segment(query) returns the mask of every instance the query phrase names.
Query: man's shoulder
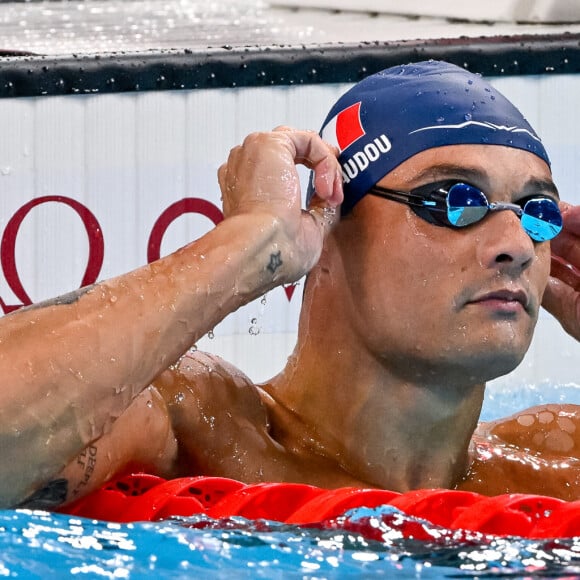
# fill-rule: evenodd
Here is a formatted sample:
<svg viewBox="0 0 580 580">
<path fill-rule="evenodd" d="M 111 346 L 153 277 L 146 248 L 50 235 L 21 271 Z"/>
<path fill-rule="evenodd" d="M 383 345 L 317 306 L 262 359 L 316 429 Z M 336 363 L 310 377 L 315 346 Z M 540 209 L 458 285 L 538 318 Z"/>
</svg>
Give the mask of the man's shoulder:
<svg viewBox="0 0 580 580">
<path fill-rule="evenodd" d="M 495 436 L 513 445 L 523 445 L 529 448 L 530 444 L 530 437 L 535 437 L 534 444 L 539 445 L 550 441 L 548 436 L 560 431 L 570 434 L 580 435 L 580 406 L 575 404 L 561 403 L 542 404 L 519 411 L 509 416 L 479 424 L 474 436 L 488 437 Z M 544 434 L 543 440 L 539 434 Z M 559 452 L 564 450 L 558 448 Z"/>
<path fill-rule="evenodd" d="M 249 377 L 238 368 L 216 355 L 200 351 L 189 351 L 174 365 L 158 377 L 155 384 L 170 407 L 182 407 L 191 403 L 203 415 L 210 413 L 215 416 L 225 413 L 245 414 L 255 420 L 265 421 L 265 409 L 261 397 L 261 392 Z"/>
<path fill-rule="evenodd" d="M 459 485 L 460 489 L 491 495 L 506 493 L 527 493 L 548 495 L 568 500 L 578 499 L 580 492 L 580 406 L 571 404 L 545 404 L 520 411 L 508 417 L 481 424 L 473 435 L 471 450 L 471 462 L 466 477 Z"/>
<path fill-rule="evenodd" d="M 171 367 L 171 370 L 190 379 L 203 381 L 213 379 L 219 377 L 224 380 L 229 380 L 241 385 L 253 385 L 251 379 L 237 367 L 217 355 L 197 350 L 191 350 L 181 357 L 177 363 Z"/>
<path fill-rule="evenodd" d="M 194 474 L 217 475 L 239 479 L 257 480 L 257 474 L 263 466 L 263 454 L 269 443 L 269 416 L 260 391 L 247 375 L 218 356 L 197 351 L 188 353 L 157 378 L 154 384 L 163 398 L 167 407 L 174 435 L 178 443 L 179 455 L 175 465 L 176 473 L 190 475 Z M 240 461 L 240 452 L 245 457 L 244 462 Z"/>
</svg>

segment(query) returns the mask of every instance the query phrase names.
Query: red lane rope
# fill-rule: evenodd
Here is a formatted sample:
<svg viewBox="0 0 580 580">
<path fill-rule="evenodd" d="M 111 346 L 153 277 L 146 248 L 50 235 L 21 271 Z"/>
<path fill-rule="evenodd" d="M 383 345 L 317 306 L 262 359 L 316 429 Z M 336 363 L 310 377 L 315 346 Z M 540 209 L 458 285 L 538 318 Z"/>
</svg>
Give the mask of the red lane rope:
<svg viewBox="0 0 580 580">
<path fill-rule="evenodd" d="M 580 535 L 580 501 L 569 502 L 546 496 L 526 494 L 508 494 L 490 497 L 471 492 L 439 489 L 417 490 L 401 494 L 393 491 L 348 487 L 330 490 L 300 483 L 263 483 L 247 485 L 232 479 L 217 477 L 190 477 L 168 480 L 148 474 L 133 474 L 114 480 L 95 492 L 65 507 L 61 513 L 114 522 L 157 521 L 173 516 L 188 516 L 196 514 L 205 514 L 215 519 L 240 516 L 250 519 L 265 519 L 294 524 L 322 524 L 341 516 L 350 509 L 361 507 L 373 508 L 382 505 L 390 505 L 411 516 L 426 520 L 434 525 L 453 530 L 464 530 L 503 536 L 511 535 L 529 538 L 560 538 Z M 414 535 L 410 527 L 408 536 Z"/>
</svg>

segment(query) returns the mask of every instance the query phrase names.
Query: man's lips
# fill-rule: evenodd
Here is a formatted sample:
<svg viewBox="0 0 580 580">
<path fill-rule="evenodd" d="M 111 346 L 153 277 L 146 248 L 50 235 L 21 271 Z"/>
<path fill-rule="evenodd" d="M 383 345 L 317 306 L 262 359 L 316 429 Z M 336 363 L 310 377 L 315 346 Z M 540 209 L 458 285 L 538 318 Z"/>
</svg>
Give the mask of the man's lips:
<svg viewBox="0 0 580 580">
<path fill-rule="evenodd" d="M 502 310 L 515 310 L 521 308 L 529 312 L 530 302 L 529 295 L 522 289 L 499 289 L 501 290 L 492 291 L 477 295 L 467 302 L 470 304 L 476 304 Z"/>
</svg>

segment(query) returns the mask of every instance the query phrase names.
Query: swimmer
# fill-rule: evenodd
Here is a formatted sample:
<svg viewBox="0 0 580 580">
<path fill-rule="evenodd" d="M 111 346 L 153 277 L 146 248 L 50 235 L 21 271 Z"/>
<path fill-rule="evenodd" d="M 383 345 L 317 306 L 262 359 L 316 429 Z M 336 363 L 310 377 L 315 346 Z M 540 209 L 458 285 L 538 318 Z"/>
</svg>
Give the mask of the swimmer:
<svg viewBox="0 0 580 580">
<path fill-rule="evenodd" d="M 486 382 L 516 368 L 529 346 L 542 300 L 568 331 L 580 341 L 579 208 L 560 203 L 546 152 L 538 136 L 513 105 L 481 78 L 447 63 L 430 62 L 397 67 L 372 76 L 351 88 L 332 108 L 321 132 L 328 146 L 313 133 L 283 129 L 248 137 L 218 172 L 227 218 L 194 249 L 183 249 L 181 259 L 153 265 L 138 274 L 96 288 L 77 297 L 25 313 L 21 332 L 38 333 L 35 316 L 47 310 L 73 321 L 69 352 L 84 353 L 87 359 L 75 369 L 95 368 L 81 376 L 66 369 L 75 357 L 61 357 L 65 325 L 55 346 L 42 342 L 63 368 L 49 395 L 22 406 L 23 422 L 59 435 L 57 446 L 47 437 L 50 453 L 39 448 L 32 461 L 48 463 L 52 453 L 70 462 L 59 472 L 54 458 L 39 477 L 13 492 L 2 487 L 10 505 L 57 507 L 96 488 L 115 474 L 142 468 L 164 477 L 215 475 L 246 481 L 298 481 L 331 488 L 352 485 L 399 490 L 434 487 L 472 489 L 485 493 L 534 492 L 575 499 L 580 496 L 580 408 L 568 405 L 531 409 L 500 422 L 477 425 Z M 178 344 L 163 361 L 166 366 L 188 348 L 172 325 L 194 326 L 186 334 L 190 343 L 217 320 L 264 289 L 294 278 L 308 269 L 296 348 L 281 373 L 265 384 L 255 385 L 233 366 L 210 354 L 188 353 L 165 372 L 158 360 L 172 337 Z M 301 212 L 296 160 L 315 168 L 309 214 Z M 342 198 L 331 151 L 338 154 L 344 180 L 340 221 L 328 219 Z M 130 336 L 113 337 L 113 325 L 101 322 L 110 307 Z M 172 277 L 192 263 L 186 284 L 172 283 Z M 279 212 L 281 222 L 275 244 L 268 235 Z M 151 334 L 156 338 L 155 357 L 146 356 Z M 98 352 L 110 337 L 113 342 L 104 356 Z M 113 305 L 107 300 L 108 292 L 121 294 Z M 175 302 L 177 314 L 165 322 Z M 72 394 L 83 387 L 84 400 Z M 139 295 L 153 285 L 141 304 Z M 248 224 L 259 234 L 254 242 Z M 41 327 L 51 331 L 50 317 Z M 551 243 L 554 253 L 551 279 Z"/>
</svg>

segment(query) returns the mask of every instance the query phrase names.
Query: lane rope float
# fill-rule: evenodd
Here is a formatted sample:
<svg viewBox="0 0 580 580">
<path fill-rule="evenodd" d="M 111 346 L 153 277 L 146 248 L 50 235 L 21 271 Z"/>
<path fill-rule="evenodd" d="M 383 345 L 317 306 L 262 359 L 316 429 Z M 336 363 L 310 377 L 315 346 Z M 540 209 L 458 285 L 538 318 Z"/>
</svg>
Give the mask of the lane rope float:
<svg viewBox="0 0 580 580">
<path fill-rule="evenodd" d="M 140 473 L 125 476 L 111 481 L 98 490 L 70 504 L 59 511 L 70 515 L 113 522 L 159 521 L 174 516 L 187 516 L 203 514 L 215 519 L 239 516 L 252 520 L 264 519 L 299 525 L 321 525 L 325 527 L 335 527 L 335 521 L 351 509 L 363 507 L 371 508 L 386 505 L 396 508 L 408 516 L 425 520 L 434 526 L 450 530 L 461 530 L 501 536 L 515 536 L 538 539 L 580 536 L 580 500 L 571 502 L 547 496 L 528 494 L 507 494 L 490 497 L 472 492 L 440 489 L 425 489 L 402 493 L 385 490 L 348 487 L 330 490 L 299 483 L 266 483 L 248 484 L 222 477 L 187 477 L 168 480 L 149 474 Z M 406 526 L 405 537 L 416 537 L 416 526 Z"/>
</svg>

